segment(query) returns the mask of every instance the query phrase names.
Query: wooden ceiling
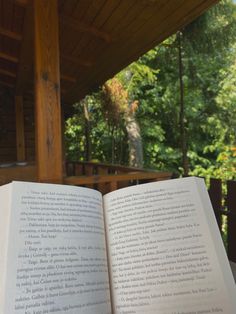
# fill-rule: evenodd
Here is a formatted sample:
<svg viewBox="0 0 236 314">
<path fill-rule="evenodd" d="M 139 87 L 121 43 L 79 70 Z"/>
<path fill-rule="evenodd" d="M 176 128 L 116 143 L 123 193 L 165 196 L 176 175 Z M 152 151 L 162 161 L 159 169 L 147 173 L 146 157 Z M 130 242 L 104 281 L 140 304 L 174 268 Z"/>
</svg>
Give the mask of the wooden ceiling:
<svg viewBox="0 0 236 314">
<path fill-rule="evenodd" d="M 211 6 L 218 0 L 58 0 L 60 56 L 61 86 L 61 98 L 64 103 L 69 104 L 77 101 L 111 77 L 144 53 L 193 20 Z M 33 89 L 33 66 L 34 62 L 33 37 L 33 0 L 0 0 L 0 84 L 14 89 L 16 94 L 22 94 Z M 49 0 L 34 0 L 38 1 L 51 1 Z"/>
</svg>

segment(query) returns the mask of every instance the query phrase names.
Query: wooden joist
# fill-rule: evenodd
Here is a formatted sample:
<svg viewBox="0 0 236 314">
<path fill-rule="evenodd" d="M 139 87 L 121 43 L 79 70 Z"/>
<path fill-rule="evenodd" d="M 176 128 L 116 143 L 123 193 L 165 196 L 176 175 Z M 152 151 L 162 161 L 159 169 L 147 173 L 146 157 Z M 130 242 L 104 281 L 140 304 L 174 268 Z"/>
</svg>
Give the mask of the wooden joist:
<svg viewBox="0 0 236 314">
<path fill-rule="evenodd" d="M 28 0 L 15 0 L 15 3 L 20 6 L 24 7 L 28 4 Z"/>
<path fill-rule="evenodd" d="M 100 38 L 108 43 L 112 42 L 111 41 L 111 37 L 106 32 L 102 31 L 101 31 L 95 27 L 84 23 L 75 19 L 71 16 L 69 17 L 65 15 L 61 15 L 60 18 L 60 24 L 68 26 L 78 32 L 83 32 L 88 33 L 96 37 Z"/>
<path fill-rule="evenodd" d="M 14 63 L 18 63 L 19 60 L 18 59 L 16 56 L 13 56 L 7 53 L 0 51 L 0 58 L 1 58 Z"/>
<path fill-rule="evenodd" d="M 11 77 L 16 78 L 16 74 L 7 70 L 0 68 L 0 74 L 1 74 Z"/>
<path fill-rule="evenodd" d="M 22 40 L 22 38 L 21 34 L 8 30 L 0 26 L 0 35 L 2 35 L 15 40 L 20 41 Z"/>
<path fill-rule="evenodd" d="M 76 82 L 76 78 L 72 77 L 67 75 L 61 74 L 61 79 L 67 81 L 72 82 L 70 83 L 75 83 Z"/>
<path fill-rule="evenodd" d="M 76 65 L 88 67 L 91 67 L 93 64 L 93 62 L 89 60 L 83 59 L 81 57 L 79 58 L 73 56 L 69 56 L 64 54 L 61 54 L 61 58 L 73 63 Z"/>
<path fill-rule="evenodd" d="M 8 87 L 13 88 L 15 87 L 15 84 L 7 82 L 3 80 L 0 80 L 0 84 L 1 84 Z"/>
</svg>

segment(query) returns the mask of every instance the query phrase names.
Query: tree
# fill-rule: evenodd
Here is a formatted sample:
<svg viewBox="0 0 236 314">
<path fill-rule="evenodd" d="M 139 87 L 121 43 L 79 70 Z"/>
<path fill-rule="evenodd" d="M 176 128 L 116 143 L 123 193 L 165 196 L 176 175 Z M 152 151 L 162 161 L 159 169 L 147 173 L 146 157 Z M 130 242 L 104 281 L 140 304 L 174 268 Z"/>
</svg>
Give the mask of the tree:
<svg viewBox="0 0 236 314">
<path fill-rule="evenodd" d="M 144 57 L 140 59 L 147 65 L 157 71 L 157 85 L 148 91 L 153 95 L 144 94 L 150 111 L 157 116 L 156 122 L 162 131 L 162 137 L 156 135 L 156 144 L 153 143 L 151 156 L 156 156 L 156 164 L 163 165 L 166 151 L 180 163 L 180 151 L 177 143 L 182 141 L 182 155 L 186 155 L 186 133 L 189 140 L 188 145 L 188 154 L 191 170 L 199 163 L 206 167 L 216 159 L 219 152 L 218 149 L 209 151 L 207 147 L 212 143 L 222 143 L 225 126 L 224 116 L 216 101 L 222 78 L 222 73 L 229 67 L 232 60 L 230 56 L 235 50 L 232 45 L 235 40 L 235 8 L 230 1 L 222 1 L 220 4 L 181 31 L 182 37 L 174 35 L 150 53 L 151 58 Z M 180 78 L 178 69 L 179 59 L 181 63 L 181 90 L 177 83 Z M 181 112 L 181 133 L 178 129 L 177 118 Z M 185 103 L 185 109 L 179 110 L 179 96 L 181 91 L 181 104 Z M 168 157 L 167 165 L 172 162 L 171 169 L 175 164 L 175 160 Z M 186 175 L 186 156 L 182 168 Z M 144 121 L 146 117 L 142 116 L 140 120 Z M 148 129 L 144 132 L 148 135 Z M 181 59 L 176 57 L 181 55 Z"/>
<path fill-rule="evenodd" d="M 138 101 L 131 102 L 130 104 L 128 92 L 124 88 L 121 82 L 117 78 L 113 78 L 104 84 L 103 89 L 103 110 L 108 119 L 109 124 L 112 124 L 113 128 L 112 135 L 115 128 L 119 127 L 121 120 L 123 120 L 127 133 L 128 137 L 129 151 L 129 165 L 135 167 L 143 167 L 143 152 L 142 141 L 140 133 L 140 129 L 138 124 L 135 118 L 135 112 L 138 105 Z M 114 151 L 114 142 L 113 140 L 112 151 Z"/>
<path fill-rule="evenodd" d="M 87 99 L 88 104 L 87 108 L 90 126 L 91 158 L 108 162 L 128 164 L 128 143 L 132 143 L 127 133 L 129 123 L 134 117 L 139 124 L 144 153 L 143 158 L 145 167 L 162 170 L 178 171 L 186 175 L 188 171 L 187 158 L 189 165 L 190 173 L 201 174 L 214 171 L 216 165 L 221 166 L 224 159 L 224 149 L 227 154 L 227 161 L 235 158 L 234 154 L 235 140 L 235 100 L 233 87 L 235 74 L 235 15 L 235 7 L 230 0 L 224 0 L 198 19 L 150 51 L 117 75 L 115 79 L 105 84 L 104 88 Z M 75 127 L 80 145 L 80 157 L 85 158 L 86 134 L 84 130 L 85 120 L 83 109 L 80 104 L 76 106 L 79 113 L 75 121 L 81 121 L 83 128 Z"/>
<path fill-rule="evenodd" d="M 180 84 L 179 88 L 180 100 L 179 119 L 180 131 L 180 144 L 182 155 L 183 174 L 184 176 L 188 176 L 189 172 L 189 165 L 187 153 L 188 152 L 187 143 L 186 131 L 185 120 L 185 108 L 184 93 L 183 74 L 184 68 L 183 70 L 182 49 L 183 49 L 182 44 L 182 32 L 179 31 L 176 38 L 177 40 L 178 57 L 179 69 L 179 80 Z"/>
</svg>

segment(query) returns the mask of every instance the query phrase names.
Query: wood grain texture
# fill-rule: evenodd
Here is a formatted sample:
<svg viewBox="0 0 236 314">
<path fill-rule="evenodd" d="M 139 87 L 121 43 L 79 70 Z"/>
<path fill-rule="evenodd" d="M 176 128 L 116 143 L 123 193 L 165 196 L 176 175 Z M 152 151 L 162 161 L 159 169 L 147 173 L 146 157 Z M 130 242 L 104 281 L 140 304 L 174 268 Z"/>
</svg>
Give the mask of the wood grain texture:
<svg viewBox="0 0 236 314">
<path fill-rule="evenodd" d="M 0 79 L 0 84 L 4 86 L 11 87 L 9 88 L 14 88 L 15 84 L 11 83 L 5 81 Z"/>
<path fill-rule="evenodd" d="M 164 180 L 169 179 L 172 177 L 172 173 L 168 172 L 129 172 L 131 173 L 121 174 L 117 174 L 97 175 L 75 176 L 68 177 L 64 178 L 64 182 L 65 184 L 78 185 L 103 183 L 107 182 L 111 183 L 114 182 L 118 182 L 132 180 L 143 180 L 147 179 Z"/>
<path fill-rule="evenodd" d="M 0 185 L 6 184 L 14 180 L 27 181 L 36 181 L 36 167 L 33 165 L 29 165 L 27 166 L 14 166 L 6 168 L 0 168 Z"/>
<path fill-rule="evenodd" d="M 21 34 L 14 32 L 13 32 L 2 27 L 0 27 L 0 35 L 2 35 L 10 38 L 16 40 L 21 41 L 22 39 L 22 38 Z"/>
<path fill-rule="evenodd" d="M 75 30 L 78 32 L 87 33 L 89 33 L 96 37 L 100 38 L 106 41 L 106 42 L 110 42 L 111 40 L 110 35 L 105 32 L 100 31 L 96 28 L 92 26 L 88 25 L 77 20 L 72 17 L 69 17 L 65 15 L 64 15 L 62 16 L 61 17 L 61 23 L 64 25 L 66 25 Z"/>
<path fill-rule="evenodd" d="M 13 72 L 6 70 L 0 68 L 0 74 L 6 75 L 7 76 L 15 78 L 16 76 L 17 75 Z"/>
<path fill-rule="evenodd" d="M 34 0 L 34 19 L 35 30 L 34 34 L 35 42 L 35 86 L 36 108 L 36 150 L 38 174 L 38 181 L 43 182 L 62 182 L 62 154 L 61 131 L 61 117 L 60 94 L 59 56 L 58 29 L 58 19 L 57 0 Z"/>
<path fill-rule="evenodd" d="M 25 161 L 26 157 L 25 152 L 25 143 L 24 124 L 24 116 L 23 101 L 23 97 L 21 96 L 15 96 L 15 104 L 16 124 L 16 139 L 17 157 L 17 161 Z"/>
<path fill-rule="evenodd" d="M 14 63 L 18 63 L 18 57 L 11 55 L 2 51 L 0 51 L 0 58 L 1 58 Z"/>
<path fill-rule="evenodd" d="M 23 94 L 29 87 L 32 81 L 33 73 L 33 58 L 34 54 L 33 35 L 33 28 L 34 24 L 33 19 L 33 3 L 32 1 L 27 4 L 26 5 L 24 18 L 23 29 L 23 38 L 20 51 L 19 58 L 19 64 L 17 73 L 16 90 L 16 94 L 19 95 Z"/>
<path fill-rule="evenodd" d="M 61 81 L 63 91 L 63 101 L 68 104 L 77 101 L 103 83 L 126 66 L 138 58 L 144 53 L 193 20 L 211 6 L 218 2 L 218 0 L 130 0 L 58 0 L 59 23 L 60 53 L 60 63 L 63 75 Z M 4 70 L 12 72 L 12 65 L 18 68 L 13 71 L 16 75 L 16 93 L 20 95 L 32 88 L 33 76 L 33 24 L 32 20 L 33 14 L 29 12 L 33 2 L 37 3 L 38 0 L 0 0 L 0 64 L 5 62 Z M 46 25 L 54 24 L 53 17 L 46 14 L 43 18 Z M 0 78 L 2 84 L 7 86 L 11 83 L 6 75 Z M 42 1 L 42 5 L 52 1 Z"/>
</svg>

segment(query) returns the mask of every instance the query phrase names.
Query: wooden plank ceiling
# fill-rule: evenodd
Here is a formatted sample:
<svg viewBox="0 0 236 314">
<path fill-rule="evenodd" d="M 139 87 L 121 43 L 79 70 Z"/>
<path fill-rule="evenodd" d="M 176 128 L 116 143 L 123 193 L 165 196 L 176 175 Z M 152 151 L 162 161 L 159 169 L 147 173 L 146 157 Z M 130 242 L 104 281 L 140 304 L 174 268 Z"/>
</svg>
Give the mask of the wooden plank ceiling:
<svg viewBox="0 0 236 314">
<path fill-rule="evenodd" d="M 211 6 L 218 0 L 58 0 L 60 53 L 61 85 L 62 101 L 67 104 L 77 101 L 118 72 L 141 55 L 190 22 Z M 32 0 L 0 0 L 0 84 L 15 89 L 16 94 L 19 95 L 33 89 L 33 66 L 34 62 L 33 35 Z M 49 0 L 34 0 L 38 1 L 51 1 Z"/>
</svg>

